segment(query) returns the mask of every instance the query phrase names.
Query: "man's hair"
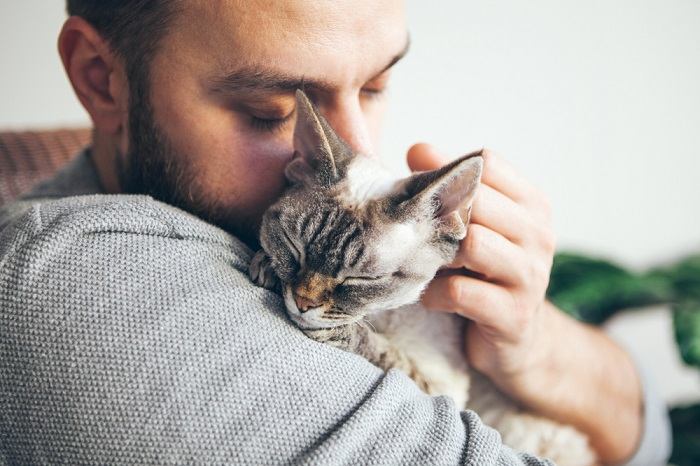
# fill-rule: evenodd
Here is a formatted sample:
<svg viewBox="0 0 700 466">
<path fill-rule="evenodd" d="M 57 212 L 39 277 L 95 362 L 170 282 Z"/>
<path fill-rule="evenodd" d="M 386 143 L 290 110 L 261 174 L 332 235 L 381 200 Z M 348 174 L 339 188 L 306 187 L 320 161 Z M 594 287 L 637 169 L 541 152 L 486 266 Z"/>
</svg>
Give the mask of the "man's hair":
<svg viewBox="0 0 700 466">
<path fill-rule="evenodd" d="M 136 78 L 146 78 L 150 62 L 162 38 L 165 34 L 173 14 L 174 6 L 174 0 L 66 0 L 67 13 L 72 16 L 80 16 L 92 25 L 103 37 L 108 43 L 113 52 L 123 59 L 129 79 Z"/>
</svg>

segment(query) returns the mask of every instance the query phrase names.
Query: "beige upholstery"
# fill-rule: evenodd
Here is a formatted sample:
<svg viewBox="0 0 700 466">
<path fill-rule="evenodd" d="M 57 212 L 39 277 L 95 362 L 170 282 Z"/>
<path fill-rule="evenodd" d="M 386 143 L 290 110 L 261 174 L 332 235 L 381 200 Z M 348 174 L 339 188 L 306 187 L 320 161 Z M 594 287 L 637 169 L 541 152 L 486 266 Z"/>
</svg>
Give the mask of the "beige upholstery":
<svg viewBox="0 0 700 466">
<path fill-rule="evenodd" d="M 43 131 L 0 132 L 0 206 L 14 199 L 22 193 L 30 189 L 34 184 L 49 177 L 87 145 L 90 140 L 90 129 L 67 129 Z"/>
</svg>

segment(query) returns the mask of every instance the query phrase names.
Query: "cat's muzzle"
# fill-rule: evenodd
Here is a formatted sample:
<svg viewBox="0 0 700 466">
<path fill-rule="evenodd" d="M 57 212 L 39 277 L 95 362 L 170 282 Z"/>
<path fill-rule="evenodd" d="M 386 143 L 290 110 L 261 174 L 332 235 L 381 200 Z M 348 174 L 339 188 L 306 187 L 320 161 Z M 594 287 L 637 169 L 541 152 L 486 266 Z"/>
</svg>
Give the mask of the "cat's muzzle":
<svg viewBox="0 0 700 466">
<path fill-rule="evenodd" d="M 318 303 L 296 295 L 290 286 L 286 286 L 283 293 L 285 305 L 289 316 L 295 323 L 299 327 L 306 330 L 315 329 L 331 328 L 349 324 L 354 320 L 350 315 L 346 318 L 338 318 L 337 314 L 332 318 L 328 318 L 327 313 L 332 312 L 331 305 L 327 302 L 317 305 L 313 305 Z M 300 303 L 304 306 L 304 310 L 300 310 Z"/>
</svg>

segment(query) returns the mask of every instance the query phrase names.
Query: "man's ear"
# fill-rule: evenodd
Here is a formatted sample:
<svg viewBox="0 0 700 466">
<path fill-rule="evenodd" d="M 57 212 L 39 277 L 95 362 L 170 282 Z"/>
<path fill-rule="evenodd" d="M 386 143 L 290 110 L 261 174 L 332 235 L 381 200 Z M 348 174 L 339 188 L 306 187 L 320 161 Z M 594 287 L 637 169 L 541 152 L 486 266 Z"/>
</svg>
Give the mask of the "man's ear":
<svg viewBox="0 0 700 466">
<path fill-rule="evenodd" d="M 398 184 L 398 193 L 393 195 L 393 199 L 390 205 L 392 211 L 402 216 L 418 216 L 423 218 L 427 216 L 439 220 L 438 229 L 443 233 L 453 238 L 462 239 L 466 234 L 466 229 L 473 200 L 480 181 L 483 164 L 482 150 L 462 157 L 438 169 L 412 175 Z"/>
<path fill-rule="evenodd" d="M 71 16 L 64 24 L 58 39 L 58 50 L 68 77 L 79 100 L 90 115 L 96 129 L 109 134 L 115 134 L 121 130 L 128 107 L 128 87 L 122 60 L 117 58 L 106 41 L 95 28 L 82 18 L 77 16 Z"/>
<path fill-rule="evenodd" d="M 285 170 L 285 175 L 290 182 L 308 185 L 315 184 L 328 187 L 339 179 L 339 158 L 348 153 L 347 145 L 343 142 L 311 102 L 303 91 L 296 90 L 296 120 L 293 139 L 294 151 L 294 157 Z"/>
</svg>

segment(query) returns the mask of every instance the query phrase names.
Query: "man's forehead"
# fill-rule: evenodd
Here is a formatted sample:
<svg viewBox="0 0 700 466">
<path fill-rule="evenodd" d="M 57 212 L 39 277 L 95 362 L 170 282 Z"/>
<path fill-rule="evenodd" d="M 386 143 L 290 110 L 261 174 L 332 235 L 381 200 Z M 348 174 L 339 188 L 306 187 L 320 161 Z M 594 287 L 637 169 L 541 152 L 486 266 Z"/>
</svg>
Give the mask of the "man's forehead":
<svg viewBox="0 0 700 466">
<path fill-rule="evenodd" d="M 201 52 L 200 60 L 209 62 L 211 72 L 218 71 L 222 77 L 238 78 L 238 84 L 247 84 L 235 74 L 241 70 L 254 70 L 262 76 L 272 69 L 289 78 L 287 84 L 292 85 L 292 81 L 302 75 L 322 82 L 339 84 L 338 79 L 369 79 L 372 72 L 379 72 L 402 54 L 407 44 L 407 35 L 402 1 L 354 0 L 309 1 L 305 0 L 250 0 L 240 1 L 228 0 L 213 1 L 184 2 L 172 31 L 180 42 L 187 42 L 188 49 Z"/>
<path fill-rule="evenodd" d="M 180 11 L 191 20 L 195 17 L 203 18 L 212 23 L 227 24 L 227 29 L 235 29 L 255 33 L 264 33 L 266 27 L 276 26 L 282 31 L 300 28 L 300 30 L 313 30 L 321 26 L 329 30 L 342 31 L 347 28 L 361 36 L 373 31 L 376 24 L 387 26 L 397 21 L 403 21 L 404 9 L 403 0 L 183 0 Z"/>
</svg>

